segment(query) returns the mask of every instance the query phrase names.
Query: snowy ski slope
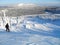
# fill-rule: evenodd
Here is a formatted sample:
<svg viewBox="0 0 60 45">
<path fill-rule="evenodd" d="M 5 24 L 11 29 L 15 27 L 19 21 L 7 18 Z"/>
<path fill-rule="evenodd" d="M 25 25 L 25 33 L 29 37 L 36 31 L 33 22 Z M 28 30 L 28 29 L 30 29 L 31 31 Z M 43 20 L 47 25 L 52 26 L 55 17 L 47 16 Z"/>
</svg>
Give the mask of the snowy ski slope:
<svg viewBox="0 0 60 45">
<path fill-rule="evenodd" d="M 53 15 L 48 15 L 42 14 L 44 15 L 28 15 L 17 17 L 0 17 L 0 45 L 60 45 L 60 18 L 59 15 L 60 17 L 59 13 L 57 16 L 57 14 Z M 7 32 L 5 31 L 5 27 L 4 26 L 8 21 L 10 27 L 10 31 L 12 32 Z"/>
</svg>

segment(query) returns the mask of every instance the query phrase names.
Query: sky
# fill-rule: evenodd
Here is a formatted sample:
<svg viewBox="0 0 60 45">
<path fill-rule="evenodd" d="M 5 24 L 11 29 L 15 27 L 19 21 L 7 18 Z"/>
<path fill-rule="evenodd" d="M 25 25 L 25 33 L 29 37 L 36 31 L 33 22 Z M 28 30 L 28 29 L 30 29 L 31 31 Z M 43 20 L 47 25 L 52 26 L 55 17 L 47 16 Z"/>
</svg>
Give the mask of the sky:
<svg viewBox="0 0 60 45">
<path fill-rule="evenodd" d="M 60 0 L 0 0 L 0 5 L 7 5 L 12 4 L 25 3 L 31 3 L 38 4 L 41 5 L 39 4 L 44 5 L 52 5 L 50 4 L 55 5 L 59 5 L 60 4 Z"/>
</svg>

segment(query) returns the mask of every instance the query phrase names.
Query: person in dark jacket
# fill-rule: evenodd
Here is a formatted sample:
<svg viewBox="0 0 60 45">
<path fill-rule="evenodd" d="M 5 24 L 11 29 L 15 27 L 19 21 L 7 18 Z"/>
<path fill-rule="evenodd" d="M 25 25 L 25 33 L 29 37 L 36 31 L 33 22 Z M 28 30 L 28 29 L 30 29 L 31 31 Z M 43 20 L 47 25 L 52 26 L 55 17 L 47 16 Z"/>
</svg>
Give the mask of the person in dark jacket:
<svg viewBox="0 0 60 45">
<path fill-rule="evenodd" d="M 7 32 L 11 32 L 10 31 L 8 23 L 5 25 L 5 27 Z"/>
</svg>

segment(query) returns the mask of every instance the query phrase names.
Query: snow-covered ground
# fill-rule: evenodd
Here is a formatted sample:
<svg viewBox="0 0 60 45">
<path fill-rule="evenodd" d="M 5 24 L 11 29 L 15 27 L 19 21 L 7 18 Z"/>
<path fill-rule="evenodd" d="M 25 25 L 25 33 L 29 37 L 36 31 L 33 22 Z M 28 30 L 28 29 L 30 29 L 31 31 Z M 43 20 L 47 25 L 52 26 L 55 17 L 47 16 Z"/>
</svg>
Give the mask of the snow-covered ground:
<svg viewBox="0 0 60 45">
<path fill-rule="evenodd" d="M 0 45 L 60 45 L 60 38 L 57 38 L 53 36 L 42 34 L 38 34 L 36 33 L 34 34 L 21 32 L 20 33 L 14 32 L 0 32 Z M 46 34 L 48 34 L 47 32 Z"/>
<path fill-rule="evenodd" d="M 60 45 L 60 20 L 59 15 L 55 16 L 57 15 L 51 15 L 49 16 L 48 14 L 47 16 L 43 15 L 44 16 L 38 15 L 33 15 L 35 16 L 31 15 L 25 15 L 27 16 L 13 17 L 2 17 L 4 18 L 0 17 L 0 45 Z M 10 32 L 6 32 L 5 29 L 4 25 L 8 22 L 10 27 Z M 46 17 L 48 16 L 48 18 Z"/>
</svg>

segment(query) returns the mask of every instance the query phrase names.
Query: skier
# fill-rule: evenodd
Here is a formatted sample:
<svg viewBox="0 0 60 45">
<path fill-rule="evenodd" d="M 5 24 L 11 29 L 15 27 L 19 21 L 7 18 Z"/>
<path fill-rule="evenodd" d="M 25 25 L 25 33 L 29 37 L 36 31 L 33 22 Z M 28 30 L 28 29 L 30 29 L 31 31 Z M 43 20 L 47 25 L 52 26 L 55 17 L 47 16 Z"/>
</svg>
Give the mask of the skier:
<svg viewBox="0 0 60 45">
<path fill-rule="evenodd" d="M 5 25 L 5 27 L 7 32 L 11 32 L 10 31 L 8 23 Z"/>
</svg>

